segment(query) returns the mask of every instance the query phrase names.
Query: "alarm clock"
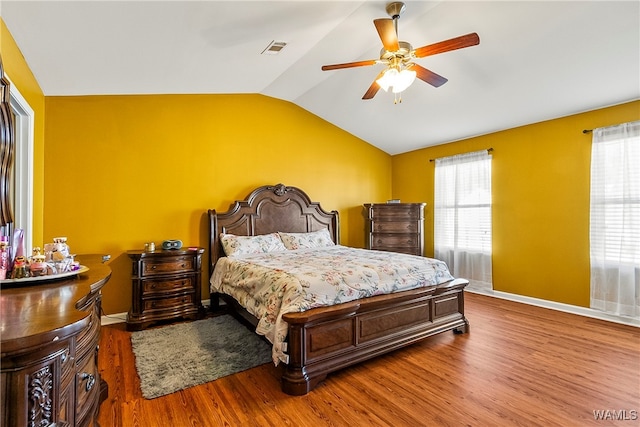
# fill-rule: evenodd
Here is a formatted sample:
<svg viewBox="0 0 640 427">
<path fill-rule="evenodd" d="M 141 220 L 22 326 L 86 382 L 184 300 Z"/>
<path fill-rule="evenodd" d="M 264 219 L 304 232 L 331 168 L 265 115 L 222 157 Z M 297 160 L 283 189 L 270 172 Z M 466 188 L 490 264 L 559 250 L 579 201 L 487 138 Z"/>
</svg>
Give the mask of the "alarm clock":
<svg viewBox="0 0 640 427">
<path fill-rule="evenodd" d="M 181 248 L 182 246 L 182 241 L 180 240 L 166 240 L 162 242 L 162 249 L 165 250 L 176 250 Z"/>
</svg>

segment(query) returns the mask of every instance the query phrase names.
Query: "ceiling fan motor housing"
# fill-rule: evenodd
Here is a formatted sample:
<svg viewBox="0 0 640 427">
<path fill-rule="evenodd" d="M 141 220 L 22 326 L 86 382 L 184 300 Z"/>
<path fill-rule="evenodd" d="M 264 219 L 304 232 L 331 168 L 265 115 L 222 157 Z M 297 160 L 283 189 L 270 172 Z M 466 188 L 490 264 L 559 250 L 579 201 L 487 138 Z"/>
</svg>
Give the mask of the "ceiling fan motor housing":
<svg viewBox="0 0 640 427">
<path fill-rule="evenodd" d="M 386 10 L 387 14 L 393 19 L 395 19 L 399 18 L 401 14 L 405 11 L 406 8 L 404 3 L 402 2 L 392 2 L 388 4 L 387 3 Z"/>
<path fill-rule="evenodd" d="M 399 48 L 397 51 L 392 52 L 382 48 L 380 52 L 380 59 L 389 60 L 395 57 L 403 58 L 401 59 L 406 60 L 410 60 L 413 49 L 411 44 L 407 42 L 400 41 L 398 42 Z"/>
</svg>

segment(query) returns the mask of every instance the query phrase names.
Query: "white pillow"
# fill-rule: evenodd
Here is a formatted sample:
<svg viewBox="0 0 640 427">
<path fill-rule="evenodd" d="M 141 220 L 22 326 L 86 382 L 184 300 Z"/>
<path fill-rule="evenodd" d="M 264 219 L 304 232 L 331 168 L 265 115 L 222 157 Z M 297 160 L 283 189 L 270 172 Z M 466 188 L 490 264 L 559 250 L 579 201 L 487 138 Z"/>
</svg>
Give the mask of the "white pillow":
<svg viewBox="0 0 640 427">
<path fill-rule="evenodd" d="M 254 254 L 288 250 L 286 249 L 277 232 L 264 235 L 250 236 L 238 236 L 231 234 L 227 234 L 221 233 L 220 238 L 226 256 Z"/>
<path fill-rule="evenodd" d="M 330 246 L 334 246 L 335 244 L 332 239 L 328 229 L 321 229 L 323 230 L 305 233 L 289 233 L 279 232 L 280 237 L 286 248 L 290 250 L 306 248 L 312 248 Z"/>
</svg>

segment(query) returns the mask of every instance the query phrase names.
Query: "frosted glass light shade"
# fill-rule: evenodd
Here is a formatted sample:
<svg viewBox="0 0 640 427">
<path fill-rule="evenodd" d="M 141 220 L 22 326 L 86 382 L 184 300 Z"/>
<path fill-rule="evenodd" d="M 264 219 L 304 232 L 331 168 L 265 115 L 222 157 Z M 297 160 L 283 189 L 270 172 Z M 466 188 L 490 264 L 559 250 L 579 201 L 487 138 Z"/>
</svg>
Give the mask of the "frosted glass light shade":
<svg viewBox="0 0 640 427">
<path fill-rule="evenodd" d="M 384 72 L 383 76 L 376 81 L 383 90 L 388 91 L 391 87 L 393 93 L 399 93 L 407 89 L 413 82 L 417 72 L 405 69 L 399 72 L 396 68 L 390 68 Z"/>
</svg>

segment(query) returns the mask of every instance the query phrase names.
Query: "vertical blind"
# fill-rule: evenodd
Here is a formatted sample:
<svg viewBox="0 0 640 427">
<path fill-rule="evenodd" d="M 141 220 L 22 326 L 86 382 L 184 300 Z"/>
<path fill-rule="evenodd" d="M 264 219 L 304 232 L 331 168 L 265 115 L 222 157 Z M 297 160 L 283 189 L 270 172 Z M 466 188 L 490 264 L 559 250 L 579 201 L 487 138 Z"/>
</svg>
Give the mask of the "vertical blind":
<svg viewBox="0 0 640 427">
<path fill-rule="evenodd" d="M 605 128 L 601 128 L 593 130 L 591 170 L 590 229 L 591 293 L 591 307 L 613 314 L 640 317 L 640 121 Z"/>
<path fill-rule="evenodd" d="M 491 265 L 491 155 L 485 150 L 476 152 L 436 159 L 435 182 L 434 231 L 435 257 L 446 262 L 455 277 L 461 277 L 490 286 L 492 280 Z"/>
</svg>

